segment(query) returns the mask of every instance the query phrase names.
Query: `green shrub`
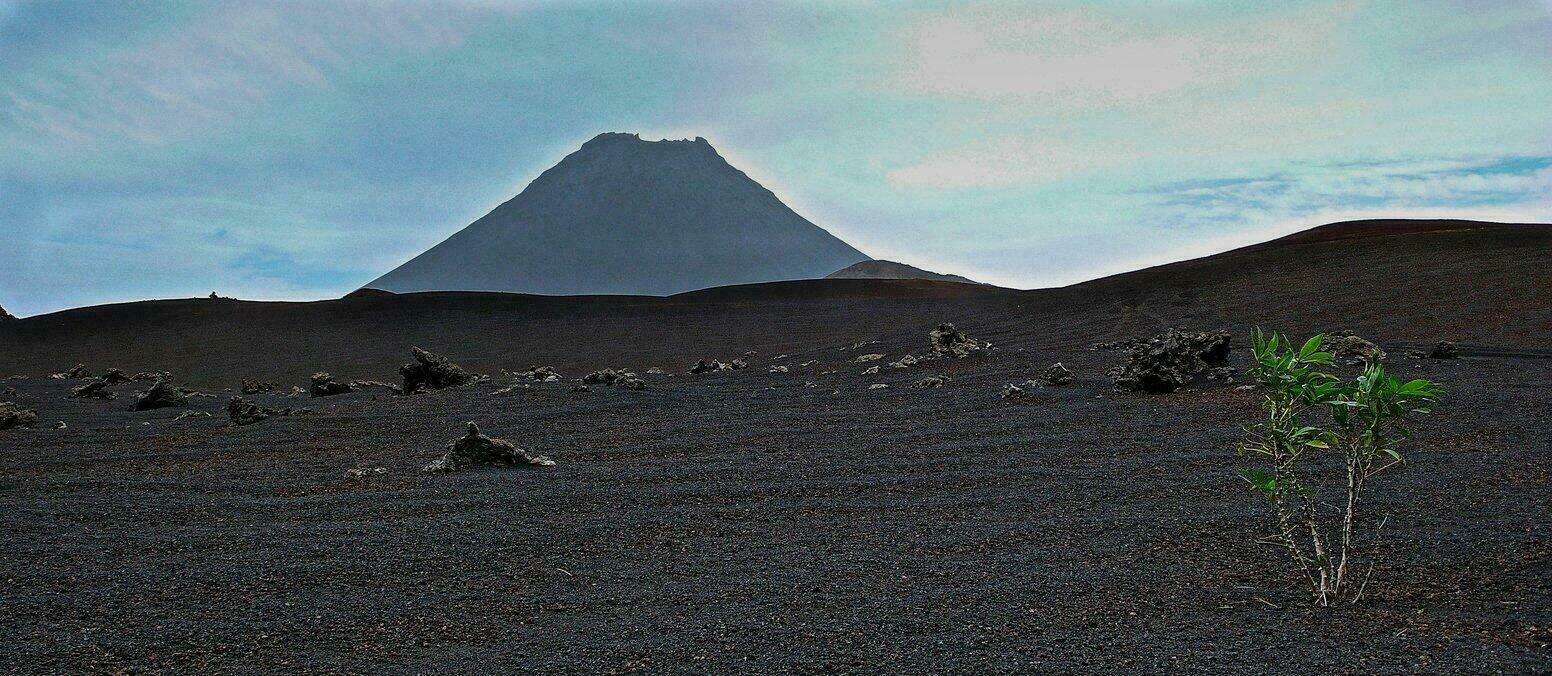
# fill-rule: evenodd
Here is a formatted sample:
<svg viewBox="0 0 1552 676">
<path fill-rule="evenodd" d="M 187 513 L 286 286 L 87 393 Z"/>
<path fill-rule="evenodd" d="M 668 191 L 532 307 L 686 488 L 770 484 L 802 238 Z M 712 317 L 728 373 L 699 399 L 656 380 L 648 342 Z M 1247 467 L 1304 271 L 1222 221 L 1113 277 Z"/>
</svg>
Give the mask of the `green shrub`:
<svg viewBox="0 0 1552 676">
<path fill-rule="evenodd" d="M 1266 336 L 1258 329 L 1252 333 L 1254 364 L 1248 373 L 1265 389 L 1264 419 L 1246 427 L 1247 436 L 1240 446 L 1240 454 L 1261 460 L 1266 465 L 1243 473 L 1246 480 L 1270 501 L 1276 520 L 1276 536 L 1309 582 L 1316 605 L 1324 606 L 1360 600 L 1369 574 L 1354 585 L 1355 549 L 1360 499 L 1371 478 L 1404 462 L 1399 447 L 1411 434 L 1404 423 L 1409 416 L 1429 412 L 1424 406 L 1440 397 L 1440 388 L 1426 380 L 1400 381 L 1375 362 L 1366 363 L 1361 374 L 1349 383 L 1317 368 L 1332 366 L 1332 354 L 1321 351 L 1323 335 L 1316 335 L 1298 347 L 1279 335 Z M 1345 497 L 1337 516 L 1326 516 L 1332 509 L 1316 498 L 1321 485 L 1307 460 L 1320 453 L 1338 454 L 1345 469 Z M 1341 519 L 1335 531 L 1330 530 L 1334 518 Z"/>
</svg>

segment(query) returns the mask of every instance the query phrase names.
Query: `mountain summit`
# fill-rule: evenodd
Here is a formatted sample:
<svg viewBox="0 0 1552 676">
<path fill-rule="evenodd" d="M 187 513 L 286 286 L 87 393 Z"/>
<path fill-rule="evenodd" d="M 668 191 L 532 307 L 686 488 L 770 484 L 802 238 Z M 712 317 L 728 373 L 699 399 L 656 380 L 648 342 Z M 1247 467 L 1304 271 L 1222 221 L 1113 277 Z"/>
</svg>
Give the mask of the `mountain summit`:
<svg viewBox="0 0 1552 676">
<path fill-rule="evenodd" d="M 556 295 L 599 294 L 665 295 L 714 286 L 821 277 L 869 257 L 792 211 L 771 192 L 726 162 L 705 139 L 646 141 L 635 134 L 607 133 L 597 136 L 538 177 L 518 195 L 439 244 L 365 286 L 393 292 L 438 291 L 497 291 Z"/>
</svg>

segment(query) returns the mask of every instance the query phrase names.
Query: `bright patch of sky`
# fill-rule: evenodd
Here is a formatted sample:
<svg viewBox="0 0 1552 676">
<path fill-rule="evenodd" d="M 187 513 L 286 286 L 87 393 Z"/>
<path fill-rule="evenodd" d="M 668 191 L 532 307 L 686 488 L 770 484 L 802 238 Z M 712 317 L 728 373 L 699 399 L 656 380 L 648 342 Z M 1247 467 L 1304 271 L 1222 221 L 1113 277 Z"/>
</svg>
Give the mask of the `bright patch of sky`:
<svg viewBox="0 0 1552 676">
<path fill-rule="evenodd" d="M 1545 0 L 1316 0 L 1301 2 L 871 2 L 831 3 L 402 1 L 152 3 L 0 0 L 0 260 L 0 306 L 22 316 L 93 303 L 219 293 L 249 298 L 306 299 L 344 294 L 457 231 L 599 131 L 638 131 L 648 138 L 701 136 L 805 216 L 874 256 L 1017 287 L 1051 286 L 1230 248 L 1335 220 L 1364 217 L 1453 217 L 1552 222 L 1552 3 Z"/>
</svg>

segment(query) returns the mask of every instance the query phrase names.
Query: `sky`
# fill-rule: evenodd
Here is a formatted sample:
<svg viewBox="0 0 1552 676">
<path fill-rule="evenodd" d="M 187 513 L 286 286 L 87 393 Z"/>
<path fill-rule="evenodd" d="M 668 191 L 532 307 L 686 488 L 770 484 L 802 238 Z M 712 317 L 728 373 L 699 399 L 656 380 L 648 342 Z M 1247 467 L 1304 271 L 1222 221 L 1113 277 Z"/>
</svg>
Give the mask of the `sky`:
<svg viewBox="0 0 1552 676">
<path fill-rule="evenodd" d="M 317 299 L 345 294 L 440 241 L 517 192 L 542 171 L 601 131 L 640 132 L 646 139 L 705 137 L 733 163 L 809 219 L 871 255 L 1019 288 L 1054 286 L 1220 251 L 1331 221 L 1371 217 L 1449 217 L 1552 223 L 1552 0 L 1478 0 L 823 2 L 216 1 L 0 0 L 0 305 L 20 317 L 91 304 L 219 293 L 253 299 Z"/>
</svg>

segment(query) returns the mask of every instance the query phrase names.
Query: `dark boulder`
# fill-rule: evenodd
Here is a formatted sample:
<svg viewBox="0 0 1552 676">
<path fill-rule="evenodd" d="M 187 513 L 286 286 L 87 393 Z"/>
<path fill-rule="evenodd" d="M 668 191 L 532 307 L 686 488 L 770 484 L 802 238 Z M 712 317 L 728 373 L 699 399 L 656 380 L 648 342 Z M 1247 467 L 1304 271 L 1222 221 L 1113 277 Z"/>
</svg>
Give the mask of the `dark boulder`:
<svg viewBox="0 0 1552 676">
<path fill-rule="evenodd" d="M 400 367 L 399 372 L 403 378 L 402 393 L 411 394 L 427 390 L 432 390 L 463 386 L 476 382 L 478 377 L 469 373 L 446 358 L 414 346 L 412 352 L 415 362 Z"/>
<path fill-rule="evenodd" d="M 1109 374 L 1119 389 L 1157 393 L 1172 392 L 1189 383 L 1200 373 L 1212 367 L 1224 365 L 1232 348 L 1232 336 L 1226 332 L 1191 332 L 1172 328 L 1165 333 L 1128 348 L 1126 364 L 1111 370 Z"/>
<path fill-rule="evenodd" d="M 929 343 L 934 354 L 939 356 L 966 357 L 970 352 L 990 347 L 989 343 L 978 341 L 959 330 L 951 323 L 943 323 L 929 333 Z"/>
<path fill-rule="evenodd" d="M 279 388 L 278 384 L 271 382 L 257 380 L 241 379 L 241 393 L 248 395 L 258 394 L 271 392 Z"/>
<path fill-rule="evenodd" d="M 1038 381 L 1044 385 L 1057 386 L 1064 386 L 1073 382 L 1073 375 L 1060 361 L 1053 364 L 1040 374 Z"/>
<path fill-rule="evenodd" d="M 116 368 L 110 368 L 104 374 L 101 379 L 110 386 L 131 382 L 132 378 L 121 370 Z"/>
<path fill-rule="evenodd" d="M 547 457 L 533 455 L 505 440 L 489 437 L 481 434 L 476 424 L 469 422 L 467 434 L 452 443 L 447 453 L 428 464 L 423 471 L 430 472 L 451 472 L 474 464 L 554 466 L 555 462 Z"/>
<path fill-rule="evenodd" d="M 132 405 L 131 410 L 136 411 L 150 410 L 159 408 L 188 406 L 189 400 L 188 396 L 185 392 L 173 385 L 170 380 L 159 380 L 148 389 L 138 393 Z"/>
<path fill-rule="evenodd" d="M 1349 331 L 1339 331 L 1324 335 L 1321 345 L 1321 349 L 1332 354 L 1334 358 L 1346 360 L 1349 364 L 1376 363 L 1385 359 L 1387 355 L 1378 345 Z"/>
<path fill-rule="evenodd" d="M 1456 344 L 1450 341 L 1439 341 L 1428 352 L 1427 357 L 1433 359 L 1459 359 L 1461 355 Z"/>
<path fill-rule="evenodd" d="M 351 384 L 338 382 L 329 374 L 325 372 L 319 372 L 312 375 L 310 379 L 310 395 L 315 398 L 320 397 L 333 396 L 351 392 L 355 389 Z"/>
<path fill-rule="evenodd" d="M 275 409 L 262 406 L 253 401 L 240 397 L 233 397 L 229 402 L 227 409 L 233 425 L 239 426 L 253 424 L 266 419 L 271 416 L 287 416 L 295 414 L 307 413 L 310 409 L 295 409 L 289 408 Z"/>
<path fill-rule="evenodd" d="M 0 402 L 0 430 L 25 427 L 30 428 L 35 427 L 38 418 L 35 411 L 28 409 L 23 409 L 11 402 Z"/>
<path fill-rule="evenodd" d="M 115 398 L 115 393 L 107 390 L 108 384 L 105 380 L 99 379 L 94 379 L 78 387 L 74 388 L 68 397 L 82 399 L 88 398 L 95 399 L 102 399 L 106 400 Z"/>
</svg>

